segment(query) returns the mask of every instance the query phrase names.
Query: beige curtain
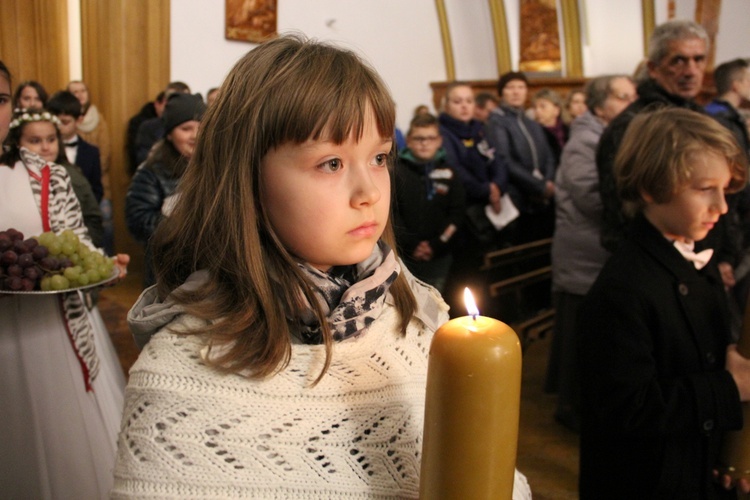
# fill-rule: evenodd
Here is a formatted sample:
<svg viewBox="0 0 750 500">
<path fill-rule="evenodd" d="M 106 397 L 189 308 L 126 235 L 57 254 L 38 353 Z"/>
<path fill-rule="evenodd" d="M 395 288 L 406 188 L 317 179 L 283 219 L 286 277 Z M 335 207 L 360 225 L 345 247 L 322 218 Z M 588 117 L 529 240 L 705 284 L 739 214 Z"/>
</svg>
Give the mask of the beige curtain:
<svg viewBox="0 0 750 500">
<path fill-rule="evenodd" d="M 146 102 L 153 101 L 156 95 L 164 89 L 170 78 L 170 0 L 81 0 L 83 79 L 88 85 L 92 101 L 105 117 L 111 133 L 112 155 L 110 174 L 115 232 L 115 250 L 131 254 L 131 269 L 136 271 L 142 268 L 142 248 L 130 236 L 125 225 L 124 212 L 124 200 L 130 181 L 126 162 L 125 143 L 128 120 L 139 111 Z"/>
<path fill-rule="evenodd" d="M 25 80 L 35 80 L 40 82 L 50 94 L 64 87 L 69 79 L 69 74 L 67 0 L 0 0 L 0 57 L 13 74 L 14 86 Z"/>
</svg>

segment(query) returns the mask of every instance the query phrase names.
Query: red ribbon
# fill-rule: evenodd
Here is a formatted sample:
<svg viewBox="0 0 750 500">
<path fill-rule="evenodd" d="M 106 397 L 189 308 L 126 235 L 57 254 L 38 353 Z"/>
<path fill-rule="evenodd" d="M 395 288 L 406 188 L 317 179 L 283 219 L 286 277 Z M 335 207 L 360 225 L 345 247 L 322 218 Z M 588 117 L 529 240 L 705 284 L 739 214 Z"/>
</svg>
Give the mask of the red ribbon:
<svg viewBox="0 0 750 500">
<path fill-rule="evenodd" d="M 40 183 L 42 191 L 41 194 L 41 213 L 44 233 L 51 230 L 49 215 L 50 176 L 50 166 L 46 163 L 41 170 L 41 176 L 27 168 L 29 175 Z"/>
</svg>

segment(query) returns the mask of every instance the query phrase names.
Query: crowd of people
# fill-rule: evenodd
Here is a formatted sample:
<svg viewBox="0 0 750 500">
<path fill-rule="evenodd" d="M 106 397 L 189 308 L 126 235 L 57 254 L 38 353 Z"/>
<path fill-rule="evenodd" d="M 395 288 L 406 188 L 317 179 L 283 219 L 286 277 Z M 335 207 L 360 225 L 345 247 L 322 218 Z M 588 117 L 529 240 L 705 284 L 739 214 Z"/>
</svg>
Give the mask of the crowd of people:
<svg viewBox="0 0 750 500">
<path fill-rule="evenodd" d="M 723 475 L 717 457 L 723 433 L 742 427 L 741 403 L 750 400 L 750 363 L 734 348 L 750 286 L 750 193 L 747 186 L 750 139 L 740 105 L 750 99 L 750 65 L 743 58 L 718 65 L 714 73 L 717 97 L 704 107 L 697 103 L 707 63 L 708 35 L 696 22 L 670 21 L 654 29 L 646 62 L 636 75 L 600 75 L 564 96 L 547 87 L 531 94 L 528 76 L 515 70 L 499 76 L 496 93 L 476 92 L 469 83 L 450 82 L 438 114 L 418 105 L 405 135 L 396 129 L 394 102 L 377 74 L 350 51 L 292 36 L 278 37 L 247 53 L 205 101 L 182 82 L 172 82 L 128 122 L 127 153 L 132 180 L 124 203 L 128 231 L 145 247 L 144 292 L 127 317 L 142 353 L 130 373 L 127 387 L 94 301 L 82 294 L 0 296 L 0 316 L 13 327 L 1 339 L 4 381 L 1 416 L 0 489 L 16 497 L 139 498 L 146 496 L 374 496 L 417 497 L 428 343 L 465 285 L 482 286 L 481 258 L 490 251 L 552 237 L 552 286 L 555 327 L 545 388 L 558 395 L 555 419 L 581 435 L 580 498 L 722 498 L 750 485 Z M 33 234 L 72 229 L 90 249 L 114 255 L 109 170 L 112 156 L 107 123 L 81 80 L 51 95 L 36 81 L 22 82 L 11 97 L 11 72 L 0 63 L 0 225 Z M 531 498 L 524 476 L 516 471 L 513 499 Z M 116 256 L 124 274 L 128 256 Z"/>
</svg>

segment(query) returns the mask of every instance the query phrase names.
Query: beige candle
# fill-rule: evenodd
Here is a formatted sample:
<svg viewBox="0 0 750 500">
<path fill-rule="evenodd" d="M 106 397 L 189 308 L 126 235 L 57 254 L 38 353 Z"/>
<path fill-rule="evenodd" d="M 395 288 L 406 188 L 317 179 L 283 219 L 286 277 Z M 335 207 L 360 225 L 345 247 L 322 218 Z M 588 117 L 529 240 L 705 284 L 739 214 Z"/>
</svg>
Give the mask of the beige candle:
<svg viewBox="0 0 750 500">
<path fill-rule="evenodd" d="M 743 415 L 743 428 L 738 431 L 731 431 L 726 433 L 723 440 L 721 454 L 719 459 L 721 472 L 730 475 L 733 479 L 750 478 L 750 403 L 742 403 Z M 750 358 L 750 300 L 746 306 L 743 322 L 743 329 L 738 344 L 738 351 L 744 358 Z"/>
<path fill-rule="evenodd" d="M 453 319 L 437 330 L 430 347 L 427 382 L 424 437 L 420 486 L 421 500 L 442 499 L 512 499 L 518 434 L 521 372 L 521 349 L 517 334 L 507 325 L 497 320 L 479 315 L 470 292 L 466 289 L 468 316 Z"/>
</svg>

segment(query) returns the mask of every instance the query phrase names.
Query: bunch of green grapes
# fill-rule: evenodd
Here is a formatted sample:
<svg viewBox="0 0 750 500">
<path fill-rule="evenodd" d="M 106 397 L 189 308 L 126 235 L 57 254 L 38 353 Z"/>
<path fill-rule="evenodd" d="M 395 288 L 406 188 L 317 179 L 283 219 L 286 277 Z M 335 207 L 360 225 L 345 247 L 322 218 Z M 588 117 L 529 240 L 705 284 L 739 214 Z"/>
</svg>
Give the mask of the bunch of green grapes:
<svg viewBox="0 0 750 500">
<path fill-rule="evenodd" d="M 45 269 L 45 273 L 41 280 L 40 287 L 42 291 L 58 290 L 94 284 L 109 278 L 113 272 L 114 261 L 97 251 L 91 249 L 80 241 L 77 235 L 71 229 L 67 229 L 58 235 L 52 232 L 45 232 L 37 238 L 39 244 L 47 248 L 50 256 L 57 259 L 61 264 L 57 270 Z"/>
</svg>

